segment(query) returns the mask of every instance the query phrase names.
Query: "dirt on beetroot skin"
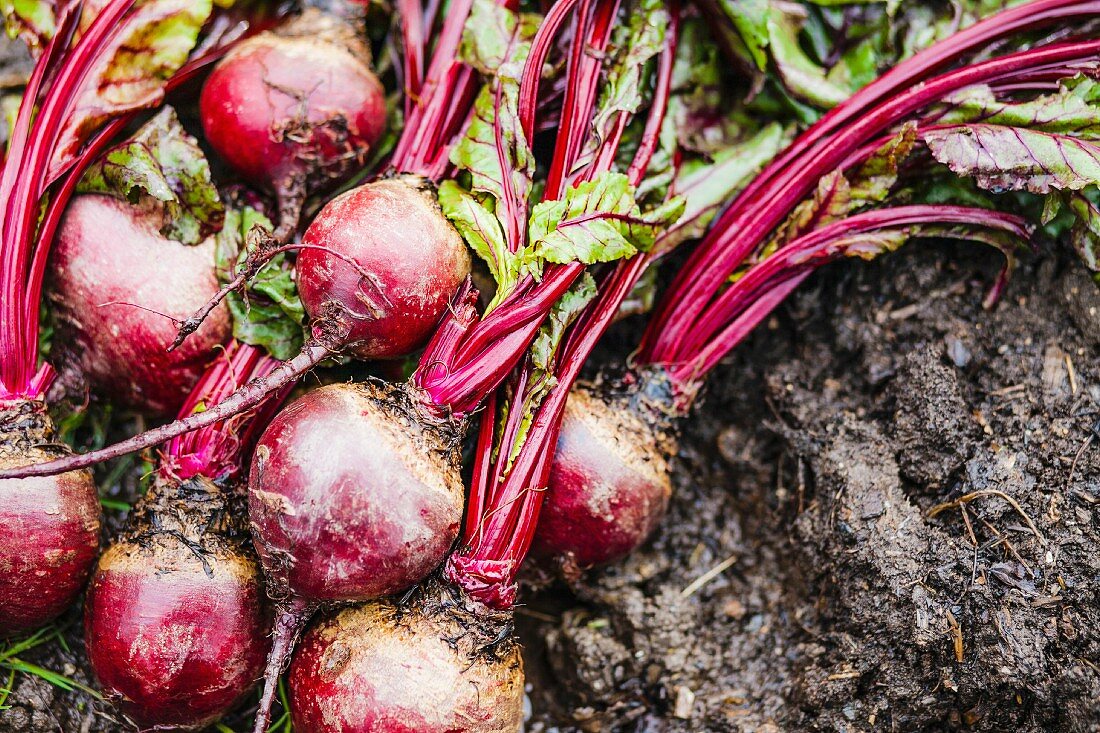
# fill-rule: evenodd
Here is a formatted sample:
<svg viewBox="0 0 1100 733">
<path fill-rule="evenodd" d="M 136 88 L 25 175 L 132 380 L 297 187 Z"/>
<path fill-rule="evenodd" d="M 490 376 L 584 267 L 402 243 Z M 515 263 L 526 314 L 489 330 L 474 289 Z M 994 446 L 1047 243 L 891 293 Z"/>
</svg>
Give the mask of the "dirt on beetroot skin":
<svg viewBox="0 0 1100 733">
<path fill-rule="evenodd" d="M 1024 263 L 996 310 L 984 312 L 979 303 L 1000 262 L 975 250 L 925 245 L 871 264 L 843 262 L 817 275 L 713 376 L 703 403 L 686 425 L 670 512 L 654 540 L 622 564 L 528 593 L 517 623 L 526 650 L 532 714 L 527 731 L 1088 731 L 1100 726 L 1100 562 L 1096 514 L 1100 501 L 1100 437 L 1090 437 L 1100 414 L 1100 371 L 1093 363 L 1100 346 L 1100 290 L 1072 257 L 1049 255 Z M 127 731 L 108 705 L 79 691 L 63 692 L 36 676 L 19 674 L 0 718 L 0 733 Z M 75 609 L 66 635 L 71 653 L 52 643 L 20 657 L 89 684 Z M 126 476 L 119 497 L 134 495 L 138 468 Z M 235 731 L 247 726 L 247 710 L 224 721 Z M 109 534 L 120 528 L 117 512 L 107 512 Z"/>
<path fill-rule="evenodd" d="M 672 507 L 657 537 L 623 564 L 542 590 L 521 612 L 536 713 L 528 731 L 1083 731 L 1100 729 L 1100 546 L 1098 536 L 1100 434 L 1093 436 L 1100 400 L 1100 290 L 1071 256 L 1045 255 L 1024 264 L 994 311 L 981 310 L 982 295 L 999 266 L 998 257 L 959 247 L 925 245 L 871 264 L 843 263 L 818 274 L 712 377 L 705 402 L 685 427 Z"/>
</svg>

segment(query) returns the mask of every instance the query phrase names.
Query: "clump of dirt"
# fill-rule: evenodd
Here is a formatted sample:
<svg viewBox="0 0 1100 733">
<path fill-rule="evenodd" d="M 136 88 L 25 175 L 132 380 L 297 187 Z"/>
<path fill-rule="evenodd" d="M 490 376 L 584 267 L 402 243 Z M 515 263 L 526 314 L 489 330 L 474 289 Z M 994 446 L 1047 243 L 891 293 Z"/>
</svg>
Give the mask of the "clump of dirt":
<svg viewBox="0 0 1100 733">
<path fill-rule="evenodd" d="M 996 257 L 960 247 L 920 246 L 873 263 L 844 263 L 819 274 L 712 378 L 706 403 L 687 425 L 676 467 L 676 497 L 659 535 L 626 562 L 538 595 L 524 612 L 536 714 L 531 731 L 1092 730 L 1100 715 L 1100 546 L 1098 538 L 1100 435 L 1093 436 L 1100 399 L 1100 294 L 1084 269 L 1068 256 L 1049 254 L 1022 266 L 995 310 L 981 310 L 982 293 L 1000 265 Z"/>
</svg>

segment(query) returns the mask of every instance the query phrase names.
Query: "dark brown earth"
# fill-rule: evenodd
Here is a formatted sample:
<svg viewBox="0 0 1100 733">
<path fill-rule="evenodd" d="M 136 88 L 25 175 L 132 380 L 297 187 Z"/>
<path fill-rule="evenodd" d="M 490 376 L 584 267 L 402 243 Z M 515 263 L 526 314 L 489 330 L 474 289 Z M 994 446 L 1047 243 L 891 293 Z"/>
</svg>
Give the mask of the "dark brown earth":
<svg viewBox="0 0 1100 733">
<path fill-rule="evenodd" d="M 1088 731 L 1100 724 L 1100 557 L 1096 515 L 1100 500 L 1100 437 L 1088 443 L 1100 400 L 1100 291 L 1070 256 L 1040 255 L 1026 261 L 995 311 L 981 310 L 982 294 L 999 265 L 996 255 L 960 247 L 921 245 L 877 263 L 842 263 L 820 273 L 713 377 L 704 401 L 687 427 L 676 469 L 677 495 L 657 538 L 621 566 L 593 573 L 569 589 L 560 583 L 531 594 L 518 619 L 526 648 L 534 716 L 528 731 Z M 0 732 L 125 730 L 106 706 L 81 693 L 64 693 L 37 677 L 19 674 L 0 721 Z M 67 633 L 71 654 L 51 643 L 20 657 L 87 683 L 75 611 Z M 131 473 L 120 492 L 125 497 L 137 488 Z M 244 717 L 226 721 L 232 730 L 244 730 Z"/>
<path fill-rule="evenodd" d="M 838 265 L 817 276 L 713 377 L 705 404 L 688 426 L 676 472 L 678 493 L 659 537 L 622 566 L 591 574 L 567 599 L 546 591 L 525 612 L 526 641 L 538 665 L 536 709 L 552 710 L 530 730 L 685 731 L 1087 731 L 1100 727 L 1100 620 L 1096 513 L 1100 498 L 1100 443 L 1085 445 L 1099 416 L 1100 294 L 1078 264 L 1047 255 L 1027 262 L 994 312 L 981 311 L 982 292 L 998 266 L 997 258 L 963 248 L 920 246 L 879 263 Z M 729 568 L 689 594 L 691 583 L 718 566 Z"/>
</svg>

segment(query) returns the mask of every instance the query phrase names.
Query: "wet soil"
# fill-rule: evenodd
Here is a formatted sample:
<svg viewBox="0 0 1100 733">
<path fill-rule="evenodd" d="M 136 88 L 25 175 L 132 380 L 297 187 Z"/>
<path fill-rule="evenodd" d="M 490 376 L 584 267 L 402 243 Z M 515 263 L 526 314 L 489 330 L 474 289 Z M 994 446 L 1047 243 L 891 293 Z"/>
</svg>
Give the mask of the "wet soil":
<svg viewBox="0 0 1100 733">
<path fill-rule="evenodd" d="M 1100 437 L 1092 432 L 1099 416 L 1100 294 L 1083 269 L 1067 257 L 1038 256 L 1024 265 L 995 311 L 982 311 L 981 296 L 1000 263 L 971 249 L 925 245 L 870 265 L 849 262 L 820 273 L 713 377 L 704 403 L 686 426 L 671 512 L 654 541 L 623 564 L 541 592 L 522 613 L 539 716 L 531 731 L 1083 731 L 1100 729 L 1100 546 L 1098 536 Z"/>
<path fill-rule="evenodd" d="M 532 712 L 527 731 L 1086 731 L 1100 729 L 1100 546 L 1098 539 L 1100 433 L 1092 433 L 1100 415 L 1100 290 L 1068 254 L 1044 254 L 1027 259 L 996 309 L 983 312 L 980 302 L 1000 263 L 995 255 L 961 247 L 922 245 L 875 263 L 841 263 L 818 274 L 713 376 L 704 399 L 687 425 L 675 469 L 676 493 L 669 515 L 650 544 L 620 565 L 529 592 L 517 620 L 526 651 Z M 18 674 L 0 719 L 0 733 L 126 731 L 107 705 L 78 690 L 68 693 L 33 675 Z M 76 609 L 65 622 L 68 651 L 53 641 L 19 657 L 88 684 Z M 123 499 L 133 496 L 141 470 L 134 469 L 116 490 Z M 121 515 L 109 511 L 107 534 L 119 532 Z M 244 713 L 225 721 L 231 730 L 245 730 Z M 630 344 L 630 323 L 612 344 Z"/>
</svg>

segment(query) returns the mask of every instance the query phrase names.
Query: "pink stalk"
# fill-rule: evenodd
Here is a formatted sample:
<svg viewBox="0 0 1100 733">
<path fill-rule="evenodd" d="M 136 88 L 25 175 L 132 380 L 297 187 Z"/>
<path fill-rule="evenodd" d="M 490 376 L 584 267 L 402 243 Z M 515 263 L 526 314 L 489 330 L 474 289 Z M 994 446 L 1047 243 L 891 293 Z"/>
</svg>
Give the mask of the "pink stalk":
<svg viewBox="0 0 1100 733">
<path fill-rule="evenodd" d="M 274 413 L 288 391 L 284 389 L 263 403 L 258 409 L 174 438 L 168 443 L 161 457 L 158 470 L 162 476 L 181 482 L 200 474 L 215 481 L 238 472 L 243 455 Z M 267 376 L 280 362 L 268 355 L 263 350 L 234 340 L 227 345 L 223 354 L 205 372 L 180 410 L 179 417 L 187 417 L 221 401 L 252 379 Z"/>
<path fill-rule="evenodd" d="M 807 153 L 833 133 L 860 122 L 866 111 L 901 94 L 921 91 L 920 82 L 930 74 L 990 44 L 1029 30 L 1060 22 L 1084 21 L 1100 14 L 1100 3 L 1065 0 L 1037 0 L 1001 12 L 947 38 L 901 63 L 836 107 L 805 132 L 756 179 L 715 222 L 714 230 L 739 232 L 727 241 L 697 248 L 671 285 L 663 306 L 655 313 L 648 341 L 665 332 L 669 320 L 683 321 L 696 315 L 698 306 L 694 303 L 684 303 L 686 292 L 702 279 L 711 290 L 723 276 L 707 266 L 717 258 L 730 263 L 730 269 L 736 269 L 757 244 L 758 230 L 772 228 L 753 218 L 753 213 L 762 208 L 770 210 L 778 207 L 758 207 L 755 202 L 771 200 L 781 188 L 804 168 Z M 687 312 L 686 316 L 671 313 L 674 302 L 677 310 Z"/>
<path fill-rule="evenodd" d="M 1015 74 L 1041 65 L 1085 63 L 1100 53 L 1100 40 L 1063 44 L 1020 52 L 973 65 L 926 81 L 882 103 L 811 151 L 802 151 L 798 164 L 757 191 L 757 206 L 743 206 L 735 222 L 724 216 L 718 220 L 677 277 L 648 326 L 641 349 L 641 359 L 650 363 L 675 361 L 682 341 L 687 338 L 708 302 L 744 261 L 813 189 L 821 177 L 841 165 L 855 147 L 882 134 L 914 113 L 967 86 L 1010 79 Z"/>
<path fill-rule="evenodd" d="M 465 523 L 460 540 L 461 549 L 449 557 L 445 572 L 447 578 L 492 608 L 510 608 L 515 600 L 515 575 L 530 549 L 566 400 L 584 361 L 612 322 L 619 308 L 655 255 L 645 253 L 617 264 L 603 282 L 599 295 L 570 329 L 560 348 L 555 376 L 557 383 L 538 408 L 525 437 L 518 436 L 530 396 L 531 362 L 523 363 L 512 385 L 508 418 L 499 437 L 495 435 L 496 395 L 489 398 L 481 424 Z M 671 88 L 671 75 L 678 36 L 679 6 L 673 3 L 665 46 L 658 61 L 656 88 L 642 142 L 627 173 L 633 186 L 640 184 L 655 149 L 656 134 L 661 129 Z M 598 153 L 596 160 L 610 162 L 605 155 Z"/>
</svg>

